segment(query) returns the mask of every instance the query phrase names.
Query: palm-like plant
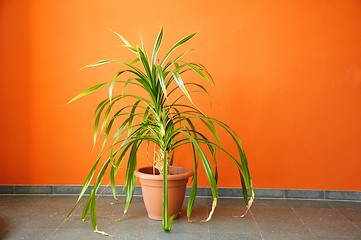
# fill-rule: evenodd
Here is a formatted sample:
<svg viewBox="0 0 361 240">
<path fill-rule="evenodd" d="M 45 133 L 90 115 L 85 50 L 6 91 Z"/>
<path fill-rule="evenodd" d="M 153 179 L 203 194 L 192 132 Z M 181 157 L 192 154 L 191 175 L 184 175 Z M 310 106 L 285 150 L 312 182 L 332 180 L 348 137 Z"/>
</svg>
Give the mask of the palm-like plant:
<svg viewBox="0 0 361 240">
<path fill-rule="evenodd" d="M 193 155 L 194 173 L 187 211 L 187 217 L 190 219 L 196 196 L 198 159 L 200 159 L 211 187 L 213 200 L 212 210 L 207 220 L 210 219 L 216 206 L 218 197 L 217 184 L 218 176 L 216 156 L 217 150 L 225 153 L 238 169 L 241 182 L 243 197 L 248 210 L 251 206 L 254 196 L 247 159 L 240 140 L 236 133 L 224 123 L 206 115 L 192 102 L 191 94 L 195 92 L 208 92 L 201 83 L 184 81 L 182 77 L 187 72 L 192 72 L 202 79 L 213 84 L 213 79 L 204 66 L 198 63 L 182 61 L 183 57 L 187 52 L 181 54 L 169 60 L 172 52 L 194 37 L 196 33 L 186 36 L 171 47 L 161 60 L 158 59 L 158 54 L 163 38 L 163 27 L 156 38 L 151 58 L 142 42 L 141 46 L 132 46 L 124 37 L 114 32 L 123 42 L 125 47 L 135 54 L 135 59 L 130 62 L 123 62 L 112 60 L 102 60 L 84 67 L 91 67 L 114 62 L 121 63 L 124 68 L 116 74 L 112 81 L 98 84 L 82 92 L 73 98 L 70 103 L 95 91 L 105 85 L 109 85 L 109 96 L 99 103 L 95 111 L 94 136 L 94 144 L 98 138 L 98 135 L 102 134 L 102 150 L 90 171 L 88 175 L 74 207 L 70 212 L 69 217 L 95 177 L 93 186 L 85 204 L 82 216 L 84 220 L 90 211 L 93 230 L 98 231 L 96 219 L 96 194 L 108 168 L 110 175 L 110 185 L 114 196 L 116 199 L 116 184 L 115 177 L 123 161 L 127 161 L 126 175 L 124 182 L 126 193 L 125 215 L 131 201 L 136 185 L 136 180 L 134 173 L 137 163 L 137 153 L 141 145 L 153 143 L 155 154 L 154 166 L 163 177 L 163 196 L 162 225 L 164 230 L 170 231 L 174 216 L 168 216 L 168 167 L 173 164 L 174 152 L 178 147 L 189 145 Z M 230 136 L 238 151 L 238 156 L 233 155 L 221 145 L 216 128 L 220 129 Z M 132 94 L 126 94 L 124 91 L 130 84 L 142 90 L 144 96 Z M 206 132 L 201 132 L 196 128 L 201 124 L 205 126 Z M 115 93 L 114 88 L 116 84 L 121 86 L 122 91 Z M 123 105 L 125 98 L 133 104 Z M 93 177 L 98 169 L 98 175 Z M 184 103 L 185 99 L 190 103 Z M 111 141 L 108 139 L 112 135 Z"/>
</svg>

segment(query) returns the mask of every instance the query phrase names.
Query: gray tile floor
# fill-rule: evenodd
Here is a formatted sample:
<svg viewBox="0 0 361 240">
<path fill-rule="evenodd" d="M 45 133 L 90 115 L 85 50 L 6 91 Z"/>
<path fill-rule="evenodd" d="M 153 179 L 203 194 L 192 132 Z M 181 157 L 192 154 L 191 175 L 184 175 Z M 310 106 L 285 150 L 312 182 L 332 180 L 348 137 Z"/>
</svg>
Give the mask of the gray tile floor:
<svg viewBox="0 0 361 240">
<path fill-rule="evenodd" d="M 105 196 L 98 198 L 98 223 L 100 229 L 114 235 L 113 239 L 262 239 L 282 240 L 307 239 L 361 239 L 361 202 L 321 201 L 299 200 L 287 200 L 257 199 L 248 215 L 244 218 L 234 217 L 241 214 L 243 210 L 241 199 L 219 199 L 217 208 L 211 221 L 206 223 L 199 222 L 207 217 L 211 204 L 211 198 L 198 198 L 194 210 L 192 223 L 187 222 L 184 211 L 181 217 L 174 222 L 172 231 L 168 233 L 163 232 L 161 228 L 161 222 L 151 220 L 146 217 L 145 209 L 141 197 L 135 197 L 127 215 L 124 220 L 118 221 L 124 207 L 124 200 L 116 202 L 112 197 Z M 64 221 L 64 217 L 75 201 L 77 196 L 38 196 L 0 195 L 0 239 L 64 239 L 68 240 L 75 239 L 111 239 L 92 232 L 89 221 L 83 222 L 80 217 L 81 209 L 77 209 L 75 213 L 68 221 Z"/>
</svg>

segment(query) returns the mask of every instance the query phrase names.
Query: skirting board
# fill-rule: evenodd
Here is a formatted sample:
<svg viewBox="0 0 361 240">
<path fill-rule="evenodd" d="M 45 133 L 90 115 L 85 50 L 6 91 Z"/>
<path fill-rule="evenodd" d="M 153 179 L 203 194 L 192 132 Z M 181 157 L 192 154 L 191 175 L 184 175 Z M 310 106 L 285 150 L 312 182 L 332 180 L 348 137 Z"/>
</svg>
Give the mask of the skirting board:
<svg viewBox="0 0 361 240">
<path fill-rule="evenodd" d="M 288 199 L 301 199 L 324 200 L 338 200 L 357 201 L 361 201 L 361 192 L 357 191 L 346 191 L 324 190 L 293 190 L 283 189 L 254 189 L 256 198 L 265 198 Z M 39 194 L 70 195 L 77 195 L 81 190 L 82 186 L 46 185 L 0 185 L 0 194 Z M 218 188 L 219 197 L 241 197 L 242 193 L 240 188 Z M 210 188 L 198 188 L 197 192 L 197 196 L 211 197 L 211 192 Z M 97 192 L 106 195 L 112 195 L 111 187 L 106 188 L 102 185 Z M 140 187 L 136 187 L 134 195 L 142 195 L 141 189 Z M 124 195 L 122 192 L 122 187 L 118 186 L 116 189 L 117 195 Z M 190 187 L 187 187 L 186 195 L 188 196 L 190 191 Z M 89 187 L 86 193 L 89 193 L 91 187 Z"/>
</svg>

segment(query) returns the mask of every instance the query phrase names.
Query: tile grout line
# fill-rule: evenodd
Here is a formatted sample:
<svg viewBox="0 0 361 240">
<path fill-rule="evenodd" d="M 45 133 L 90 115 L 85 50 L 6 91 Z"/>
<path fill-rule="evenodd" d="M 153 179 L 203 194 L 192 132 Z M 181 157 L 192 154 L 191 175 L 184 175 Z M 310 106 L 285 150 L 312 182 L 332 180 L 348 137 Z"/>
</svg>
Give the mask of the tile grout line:
<svg viewBox="0 0 361 240">
<path fill-rule="evenodd" d="M 47 240 L 53 236 L 54 236 L 54 235 L 59 229 L 67 220 L 65 220 L 58 226 L 56 227 L 58 228 L 56 228 L 51 232 L 50 236 L 46 237 L 46 240 Z"/>
<path fill-rule="evenodd" d="M 328 202 L 328 204 L 332 207 L 330 208 L 334 209 L 339 213 L 350 223 L 357 229 L 360 231 L 361 231 L 361 230 L 355 223 L 351 221 L 340 211 L 339 210 L 339 209 L 335 207 L 331 204 Z"/>
<path fill-rule="evenodd" d="M 57 226 L 54 230 L 54 231 L 51 232 L 50 236 L 46 237 L 46 239 L 44 240 L 47 240 L 55 235 L 55 234 L 65 222 L 69 221 L 69 218 L 65 217 L 65 219 L 60 223 L 61 224 Z M 77 207 L 73 209 L 73 213 L 74 212 L 80 208 L 80 205 L 77 205 L 79 206 L 75 206 Z"/>
<path fill-rule="evenodd" d="M 255 223 L 260 236 L 261 236 L 261 239 L 264 240 L 265 240 L 261 231 L 260 230 L 258 223 L 255 218 L 251 209 L 248 211 L 250 212 L 253 219 Z"/>
<path fill-rule="evenodd" d="M 317 239 L 316 235 L 315 235 L 311 229 L 309 228 L 301 217 L 295 210 L 292 206 L 291 208 L 292 210 L 296 215 L 303 225 L 303 227 L 304 225 L 307 229 L 312 235 L 314 239 Z"/>
</svg>

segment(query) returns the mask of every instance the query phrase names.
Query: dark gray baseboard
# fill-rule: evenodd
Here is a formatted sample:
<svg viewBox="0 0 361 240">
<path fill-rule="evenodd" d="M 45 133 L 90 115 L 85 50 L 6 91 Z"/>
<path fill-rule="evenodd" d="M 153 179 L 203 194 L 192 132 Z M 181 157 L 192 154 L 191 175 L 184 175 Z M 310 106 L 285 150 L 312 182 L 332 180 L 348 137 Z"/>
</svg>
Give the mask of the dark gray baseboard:
<svg viewBox="0 0 361 240">
<path fill-rule="evenodd" d="M 361 201 L 361 191 L 346 191 L 324 190 L 300 190 L 278 189 L 254 189 L 256 198 L 294 199 L 327 200 L 338 200 Z M 78 194 L 81 190 L 82 186 L 46 185 L 0 185 L 0 194 L 32 194 L 74 195 Z M 242 192 L 240 188 L 218 188 L 219 197 L 242 197 Z M 211 197 L 211 192 L 210 188 L 198 188 L 197 192 L 197 196 Z M 111 195 L 112 192 L 110 187 L 101 186 L 97 192 L 106 195 Z M 141 189 L 140 187 L 136 187 L 134 195 L 142 195 Z M 123 188 L 119 186 L 116 189 L 117 195 L 124 195 L 122 192 Z M 188 186 L 186 193 L 187 197 L 189 195 L 190 189 Z M 91 187 L 89 187 L 86 193 L 90 193 Z"/>
</svg>

